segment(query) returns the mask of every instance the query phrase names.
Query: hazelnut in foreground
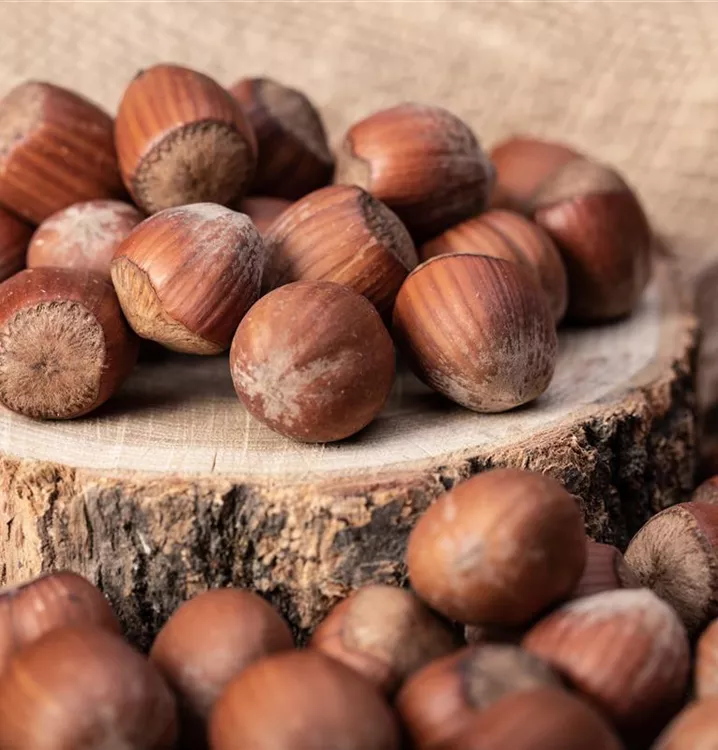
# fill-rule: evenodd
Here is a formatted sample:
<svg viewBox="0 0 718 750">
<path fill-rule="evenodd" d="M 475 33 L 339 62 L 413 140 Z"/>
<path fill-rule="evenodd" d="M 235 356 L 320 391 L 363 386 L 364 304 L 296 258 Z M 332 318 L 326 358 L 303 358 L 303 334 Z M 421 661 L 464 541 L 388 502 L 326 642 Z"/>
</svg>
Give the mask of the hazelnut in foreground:
<svg viewBox="0 0 718 750">
<path fill-rule="evenodd" d="M 408 677 L 429 662 L 453 651 L 456 646 L 454 637 L 447 625 L 440 620 L 409 591 L 385 585 L 369 585 L 360 589 L 336 606 L 314 631 L 310 646 L 354 669 L 372 682 L 385 693 L 391 696 Z"/>
<path fill-rule="evenodd" d="M 109 278 L 111 261 L 118 245 L 144 217 L 133 205 L 119 201 L 98 200 L 75 204 L 47 218 L 33 234 L 27 253 L 27 266 L 31 268 L 45 266 L 83 269 L 99 273 Z"/>
<path fill-rule="evenodd" d="M 697 501 L 675 505 L 653 516 L 636 534 L 627 547 L 625 559 L 643 586 L 649 587 L 675 609 L 691 636 L 699 633 L 718 613 L 718 506 Z"/>
<path fill-rule="evenodd" d="M 121 748 L 125 750 L 169 750 L 174 747 L 177 735 L 176 708 L 172 694 L 152 665 L 118 637 L 100 629 L 77 627 L 52 631 L 16 655 L 0 678 L 0 747 L 15 750 L 64 750 L 86 748 Z"/>
<path fill-rule="evenodd" d="M 630 740 L 644 742 L 653 738 L 680 707 L 686 689 L 690 665 L 690 649 L 685 629 L 672 608 L 647 589 L 609 591 L 573 601 L 557 609 L 532 628 L 523 640 L 524 647 L 551 665 L 588 699 Z"/>
<path fill-rule="evenodd" d="M 195 748 L 204 747 L 206 730 L 205 725 L 212 707 L 230 680 L 250 664 L 266 655 L 294 647 L 293 638 L 288 626 L 278 613 L 261 597 L 249 591 L 228 588 L 212 590 L 199 595 L 179 608 L 159 632 L 150 652 L 150 660 L 154 664 L 178 697 L 183 746 Z"/>
<path fill-rule="evenodd" d="M 374 113 L 350 128 L 338 153 L 335 179 L 337 183 L 358 185 L 388 205 L 406 225 L 416 242 L 422 242 L 485 209 L 488 204 L 494 176 L 493 168 L 470 128 L 460 118 L 439 107 L 407 103 Z"/>
<path fill-rule="evenodd" d="M 295 200 L 327 184 L 333 173 L 334 161 L 320 115 L 308 98 L 301 92 L 268 78 L 244 78 L 230 87 L 230 92 L 241 105 L 256 135 L 258 148 L 258 162 L 251 193 Z"/>
<path fill-rule="evenodd" d="M 15 88 L 0 101 L 0 203 L 32 223 L 38 224 L 52 214 L 77 202 L 122 196 L 124 191 L 118 168 L 114 142 L 112 118 L 90 101 L 68 90 L 48 83 L 26 82 Z"/>
<path fill-rule="evenodd" d="M 257 156 L 256 139 L 247 118 L 230 94 L 211 78 L 198 72 L 176 65 L 160 64 L 138 73 L 124 92 L 115 123 L 117 153 L 123 180 L 134 201 L 148 214 L 184 204 L 208 202 L 230 205 L 246 192 L 254 176 Z"/>
<path fill-rule="evenodd" d="M 259 750 L 324 750 L 331 747 L 346 750 L 398 750 L 400 746 L 399 731 L 392 712 L 373 685 L 344 665 L 313 650 L 273 655 L 251 665 L 232 681 L 216 705 L 210 720 L 210 745 L 213 750 L 236 750 L 241 747 Z"/>
<path fill-rule="evenodd" d="M 269 259 L 264 282 L 269 289 L 300 280 L 331 281 L 344 285 L 367 297 L 382 315 L 390 315 L 398 291 L 408 274 L 417 265 L 417 256 L 412 240 L 403 224 L 391 210 L 364 190 L 355 186 L 336 185 L 315 191 L 292 205 L 272 224 L 266 235 L 267 250 Z"/>
<path fill-rule="evenodd" d="M 552 604 L 569 595 L 580 579 L 586 561 L 586 541 L 582 517 L 577 500 L 552 478 L 541 474 L 511 469 L 498 469 L 480 474 L 460 484 L 436 500 L 419 520 L 409 539 L 407 558 L 408 573 L 412 586 L 420 597 L 439 612 L 462 623 L 516 625 L 526 623 Z"/>
<path fill-rule="evenodd" d="M 248 217 L 215 204 L 201 203 L 161 211 L 138 225 L 118 247 L 111 265 L 111 276 L 124 313 L 133 329 L 141 336 L 179 352 L 208 355 L 216 354 L 228 348 L 240 320 L 259 296 L 265 253 L 262 238 Z"/>
<path fill-rule="evenodd" d="M 400 691 L 395 704 L 403 724 L 417 750 L 440 747 L 462 733 L 479 713 L 509 694 L 541 688 L 562 689 L 561 680 L 548 666 L 535 656 L 511 645 L 484 645 L 462 649 L 457 653 L 435 661 L 414 675 Z"/>
<path fill-rule="evenodd" d="M 101 592 L 85 578 L 71 572 L 63 571 L 45 575 L 18 587 L 0 590 L 0 675 L 12 656 L 52 630 L 73 625 L 86 625 L 99 627 L 120 634 L 119 624 L 109 604 Z"/>
<path fill-rule="evenodd" d="M 284 286 L 268 294 L 256 303 L 239 325 L 231 347 L 230 364 L 235 390 L 249 412 L 277 432 L 304 442 L 326 442 L 340 440 L 354 434 L 370 423 L 383 407 L 393 383 L 395 367 L 392 341 L 377 312 L 368 300 L 347 288 L 331 282 L 303 281 Z"/>
<path fill-rule="evenodd" d="M 265 236 L 267 231 L 273 222 L 288 208 L 292 205 L 291 201 L 285 200 L 280 198 L 261 196 L 255 196 L 242 199 L 239 203 L 236 210 L 249 216 L 262 236 Z"/>
<path fill-rule="evenodd" d="M 0 282 L 4 281 L 25 267 L 27 249 L 32 235 L 32 227 L 0 206 Z"/>
<path fill-rule="evenodd" d="M 558 354 L 558 341 L 553 317 L 546 297 L 532 273 L 518 264 L 500 259 L 470 254 L 437 256 L 421 264 L 409 275 L 399 291 L 393 312 L 393 327 L 398 344 L 416 375 L 430 387 L 464 407 L 480 412 L 502 412 L 533 401 L 546 391 L 552 379 Z"/>
<path fill-rule="evenodd" d="M 716 746 L 716 737 L 718 737 L 718 697 L 713 697 L 700 700 L 689 705 L 666 727 L 652 747 L 652 750 L 713 750 Z"/>
<path fill-rule="evenodd" d="M 92 272 L 55 268 L 37 268 L 22 271 L 0 285 L 0 403 L 11 410 L 33 418 L 66 419 L 84 415 L 101 405 L 119 389 L 133 368 L 138 354 L 138 341 L 124 320 L 116 295 L 109 281 Z"/>
<path fill-rule="evenodd" d="M 628 565 L 620 551 L 612 545 L 599 543 L 592 540 L 587 540 L 587 561 L 582 575 L 570 598 L 578 598 L 588 596 L 605 591 L 628 588 L 639 588 L 641 584 L 636 575 Z"/>
<path fill-rule="evenodd" d="M 568 301 L 568 287 L 566 273 L 561 257 L 556 247 L 544 230 L 534 223 L 515 212 L 494 209 L 467 220 L 449 229 L 420 248 L 421 259 L 426 260 L 437 255 L 463 253 L 472 253 L 494 257 L 522 264 L 533 272 L 547 296 L 555 321 L 559 322 L 564 315 Z"/>
</svg>

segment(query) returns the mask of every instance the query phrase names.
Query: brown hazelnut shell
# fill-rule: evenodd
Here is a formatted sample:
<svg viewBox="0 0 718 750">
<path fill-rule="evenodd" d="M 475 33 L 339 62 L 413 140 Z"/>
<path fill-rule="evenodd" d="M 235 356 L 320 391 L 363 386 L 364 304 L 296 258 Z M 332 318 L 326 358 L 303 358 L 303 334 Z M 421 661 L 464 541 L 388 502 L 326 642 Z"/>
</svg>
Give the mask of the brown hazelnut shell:
<svg viewBox="0 0 718 750">
<path fill-rule="evenodd" d="M 341 285 L 322 281 L 302 281 L 287 285 L 273 291 L 258 301 L 241 322 L 234 337 L 230 354 L 231 373 L 238 396 L 249 412 L 274 430 L 297 440 L 308 442 L 327 442 L 343 439 L 359 431 L 372 421 L 384 405 L 393 383 L 395 368 L 393 343 L 376 310 L 364 297 Z"/>
<path fill-rule="evenodd" d="M 577 500 L 552 478 L 541 474 L 513 469 L 497 469 L 480 474 L 458 485 L 435 501 L 419 520 L 409 538 L 407 560 L 409 579 L 417 594 L 433 608 L 450 618 L 466 624 L 490 623 L 504 625 L 519 625 L 528 622 L 547 607 L 569 595 L 580 579 L 586 561 L 586 543 L 582 517 Z"/>
<path fill-rule="evenodd" d="M 423 242 L 487 208 L 493 181 L 493 168 L 470 128 L 458 117 L 443 108 L 412 103 L 405 103 L 375 113 L 355 124 L 348 131 L 337 157 L 335 183 L 359 185 L 394 210 L 407 227 L 416 242 Z"/>
<path fill-rule="evenodd" d="M 539 397 L 548 387 L 553 376 L 558 352 L 558 342 L 553 317 L 545 295 L 530 271 L 515 263 L 496 258 L 471 254 L 438 256 L 427 260 L 410 273 L 397 295 L 393 316 L 393 328 L 396 340 L 415 374 L 431 388 L 467 408 L 480 412 L 502 412 L 527 403 Z"/>
<path fill-rule="evenodd" d="M 586 564 L 582 575 L 570 598 L 579 598 L 610 590 L 628 588 L 638 588 L 642 585 L 636 575 L 628 565 L 620 551 L 612 545 L 599 543 L 589 539 L 587 543 L 587 555 Z"/>
<path fill-rule="evenodd" d="M 547 296 L 556 323 L 562 319 L 568 303 L 568 282 L 562 259 L 552 240 L 538 225 L 517 213 L 510 211 L 494 209 L 467 220 L 451 228 L 423 245 L 419 251 L 422 261 L 441 254 L 472 253 L 495 257 L 521 264 L 533 272 Z"/>
<path fill-rule="evenodd" d="M 115 123 L 115 137 L 120 168 L 124 182 L 137 205 L 149 214 L 180 205 L 208 202 L 230 205 L 246 192 L 254 176 L 257 157 L 257 144 L 250 124 L 239 106 L 228 92 L 207 75 L 176 65 L 160 64 L 139 72 L 124 92 Z"/>
<path fill-rule="evenodd" d="M 280 198 L 265 196 L 253 196 L 242 199 L 236 208 L 239 212 L 248 215 L 262 235 L 265 236 L 267 231 L 273 222 L 288 208 L 292 205 L 293 202 Z"/>
<path fill-rule="evenodd" d="M 322 750 L 331 747 L 340 747 L 345 750 L 398 750 L 400 743 L 398 727 L 391 711 L 373 685 L 344 665 L 310 648 L 301 652 L 289 652 L 273 655 L 251 665 L 232 681 L 217 703 L 210 720 L 210 744 L 213 750 L 233 750 L 246 747 L 255 750 Z"/>
<path fill-rule="evenodd" d="M 44 266 L 82 269 L 99 273 L 109 278 L 111 261 L 119 244 L 144 217 L 133 205 L 120 201 L 98 200 L 75 204 L 54 214 L 41 223 L 32 236 L 27 252 L 27 266 L 31 268 Z"/>
<path fill-rule="evenodd" d="M 16 750 L 79 750 L 83 748 L 122 748 L 126 750 L 169 750 L 174 747 L 177 734 L 176 709 L 172 694 L 152 665 L 117 636 L 96 628 L 78 627 L 53 630 L 16 655 L 0 678 L 0 747 Z"/>
<path fill-rule="evenodd" d="M 308 98 L 301 92 L 268 78 L 245 78 L 235 83 L 229 90 L 242 107 L 255 133 L 258 146 L 258 163 L 252 187 L 252 193 L 295 200 L 327 184 L 332 177 L 334 161 L 320 115 Z"/>
<path fill-rule="evenodd" d="M 0 206 L 0 282 L 4 281 L 25 267 L 27 249 L 32 233 L 32 227 Z"/>
<path fill-rule="evenodd" d="M 687 706 L 665 729 L 652 747 L 652 750 L 712 750 L 716 745 L 716 737 L 718 733 L 718 697 L 709 697 L 697 701 Z"/>
<path fill-rule="evenodd" d="M 75 93 L 52 84 L 31 81 L 19 85 L 0 100 L 0 203 L 30 222 L 37 224 L 56 212 L 78 202 L 123 196 L 124 190 L 118 169 L 114 143 L 112 118 L 93 103 Z"/>
<path fill-rule="evenodd" d="M 691 496 L 691 501 L 696 501 L 709 504 L 714 503 L 718 503 L 718 476 L 712 476 L 705 480 L 696 488 Z"/>
<path fill-rule="evenodd" d="M 718 697 L 718 620 L 714 620 L 702 633 L 697 643 L 695 655 L 695 668 L 694 672 L 695 686 L 695 695 L 700 699 L 711 697 Z"/>
<path fill-rule="evenodd" d="M 273 288 L 299 280 L 330 281 L 344 285 L 369 299 L 382 315 L 390 315 L 397 294 L 404 280 L 417 263 L 417 255 L 409 233 L 395 214 L 382 203 L 357 186 L 335 185 L 318 190 L 297 201 L 280 216 L 267 231 L 266 240 L 269 260 L 264 279 L 265 287 Z"/>
<path fill-rule="evenodd" d="M 0 403 L 12 410 L 33 418 L 66 419 L 84 415 L 101 405 L 117 391 L 134 367 L 138 353 L 138 341 L 124 320 L 116 295 L 109 281 L 95 273 L 71 269 L 37 268 L 22 271 L 0 285 Z"/>
<path fill-rule="evenodd" d="M 456 640 L 448 626 L 438 618 L 409 591 L 385 585 L 369 585 L 360 589 L 333 608 L 313 633 L 310 646 L 343 663 L 361 674 L 388 695 L 392 695 L 408 677 L 429 662 L 456 649 Z"/>
<path fill-rule="evenodd" d="M 215 204 L 204 203 L 163 210 L 138 225 L 118 247 L 111 265 L 111 276 L 123 310 L 131 326 L 140 336 L 157 342 L 174 351 L 206 355 L 216 354 L 228 348 L 240 320 L 259 296 L 265 253 L 263 240 L 248 217 Z"/>
</svg>

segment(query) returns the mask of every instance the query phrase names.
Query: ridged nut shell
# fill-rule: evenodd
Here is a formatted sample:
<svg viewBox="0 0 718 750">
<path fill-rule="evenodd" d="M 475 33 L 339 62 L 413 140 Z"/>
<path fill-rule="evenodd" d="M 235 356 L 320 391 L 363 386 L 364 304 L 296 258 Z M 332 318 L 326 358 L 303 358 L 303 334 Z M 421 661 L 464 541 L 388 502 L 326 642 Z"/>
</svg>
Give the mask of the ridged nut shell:
<svg viewBox="0 0 718 750">
<path fill-rule="evenodd" d="M 0 206 L 0 282 L 4 281 L 25 267 L 27 249 L 32 235 L 32 227 Z"/>
</svg>

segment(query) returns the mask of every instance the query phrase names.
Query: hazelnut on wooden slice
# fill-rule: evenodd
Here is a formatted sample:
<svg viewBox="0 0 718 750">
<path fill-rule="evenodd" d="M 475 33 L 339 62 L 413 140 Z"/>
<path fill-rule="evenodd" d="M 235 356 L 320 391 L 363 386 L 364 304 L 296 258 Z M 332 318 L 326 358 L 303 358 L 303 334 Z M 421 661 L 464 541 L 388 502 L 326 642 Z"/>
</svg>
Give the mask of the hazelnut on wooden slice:
<svg viewBox="0 0 718 750">
<path fill-rule="evenodd" d="M 111 265 L 111 276 L 123 310 L 131 326 L 139 335 L 179 352 L 208 355 L 218 353 L 228 348 L 240 320 L 259 296 L 265 253 L 262 237 L 248 217 L 215 204 L 203 203 L 164 210 L 139 224 L 118 247 Z"/>
<path fill-rule="evenodd" d="M 569 282 L 569 298 L 568 317 L 578 321 L 599 322 L 614 319 L 630 313 L 639 301 L 650 277 L 652 233 L 644 212 L 635 194 L 616 171 L 584 159 L 576 159 L 568 163 L 546 181 L 532 198 L 531 204 L 535 221 L 547 231 L 557 244 L 564 260 Z"/>
<path fill-rule="evenodd" d="M 665 729 L 652 747 L 652 750 L 713 750 L 717 747 L 718 729 L 718 697 L 703 698 L 687 706 Z"/>
<path fill-rule="evenodd" d="M 241 747 L 256 750 L 318 750 L 337 748 L 344 750 L 397 750 L 400 746 L 399 730 L 391 711 L 373 685 L 347 667 L 313 650 L 272 655 L 251 665 L 232 681 L 216 705 L 210 720 L 210 745 L 213 750 L 236 750 Z"/>
<path fill-rule="evenodd" d="M 545 295 L 530 271 L 515 263 L 500 259 L 471 254 L 458 255 L 440 255 L 421 264 L 408 276 L 397 295 L 393 316 L 393 326 L 397 342 L 417 376 L 433 389 L 465 407 L 480 412 L 502 412 L 527 403 L 539 397 L 548 387 L 553 376 L 558 352 L 558 343 L 554 320 Z"/>
<path fill-rule="evenodd" d="M 689 502 L 670 507 L 653 516 L 636 534 L 627 547 L 625 558 L 642 585 L 652 589 L 675 609 L 691 635 L 698 633 L 707 623 L 718 615 L 718 506 L 700 502 Z"/>
<path fill-rule="evenodd" d="M 441 254 L 472 253 L 500 258 L 522 264 L 536 274 L 537 279 L 547 296 L 555 321 L 559 322 L 564 315 L 568 302 L 568 285 L 566 273 L 561 256 L 553 242 L 543 229 L 516 212 L 494 209 L 467 220 L 451 228 L 423 245 L 419 251 L 422 261 Z"/>
<path fill-rule="evenodd" d="M 211 590 L 196 597 L 182 605 L 170 618 L 158 634 L 150 653 L 150 659 L 164 677 L 179 699 L 183 743 L 194 748 L 204 746 L 205 724 L 213 705 L 230 680 L 250 664 L 268 654 L 292 648 L 294 644 L 291 632 L 287 624 L 269 603 L 253 592 L 228 588 Z"/>
<path fill-rule="evenodd" d="M 33 418 L 66 419 L 84 415 L 101 405 L 117 391 L 132 370 L 138 356 L 138 341 L 124 320 L 116 295 L 109 281 L 95 273 L 71 269 L 37 268 L 22 271 L 0 285 L 0 403 L 11 410 Z"/>
<path fill-rule="evenodd" d="M 586 564 L 582 575 L 570 598 L 578 598 L 588 596 L 605 591 L 628 588 L 638 588 L 642 585 L 637 576 L 628 565 L 620 551 L 612 545 L 599 543 L 592 540 L 587 540 L 587 555 Z"/>
<path fill-rule="evenodd" d="M 602 717 L 590 706 L 564 691 L 546 688 L 510 694 L 476 716 L 461 734 L 440 746 L 435 750 L 622 750 L 622 744 Z"/>
<path fill-rule="evenodd" d="M 685 629 L 673 609 L 648 589 L 608 591 L 573 601 L 554 611 L 531 629 L 523 640 L 524 647 L 550 664 L 595 705 L 628 737 L 646 739 L 654 736 L 680 706 L 686 689 L 690 664 L 690 649 Z"/>
<path fill-rule="evenodd" d="M 39 223 L 52 214 L 77 202 L 121 196 L 124 191 L 118 168 L 113 137 L 113 122 L 109 115 L 88 100 L 70 91 L 48 83 L 28 82 L 15 88 L 0 101 L 0 203 L 32 223 Z"/>
<path fill-rule="evenodd" d="M 65 750 L 74 749 L 169 750 L 174 747 L 177 734 L 175 703 L 172 694 L 152 665 L 118 637 L 103 630 L 87 627 L 76 627 L 52 631 L 16 655 L 0 678 L 0 747 L 15 750 Z"/>
<path fill-rule="evenodd" d="M 267 78 L 245 78 L 235 83 L 229 90 L 242 107 L 256 135 L 258 147 L 258 163 L 252 187 L 253 193 L 295 200 L 327 184 L 333 175 L 334 159 L 328 144 L 326 132 L 319 113 L 307 97 L 299 91 Z"/>
<path fill-rule="evenodd" d="M 246 192 L 254 176 L 257 156 L 256 140 L 249 122 L 239 106 L 227 91 L 206 75 L 177 65 L 160 64 L 138 73 L 126 90 L 120 104 L 115 124 L 115 135 L 120 168 L 124 182 L 136 203 L 147 213 L 154 213 L 167 208 L 193 203 L 210 202 L 229 205 Z"/>
<path fill-rule="evenodd" d="M 390 314 L 398 291 L 408 274 L 417 265 L 417 255 L 411 238 L 403 224 L 391 210 L 364 190 L 355 186 L 336 185 L 324 188 L 311 193 L 292 205 L 272 225 L 266 233 L 267 250 L 269 259 L 264 281 L 265 286 L 272 288 L 294 281 L 307 280 L 320 280 L 338 282 L 367 297 L 382 315 Z"/>
<path fill-rule="evenodd" d="M 0 673 L 2 673 L 11 656 L 52 630 L 71 625 L 90 625 L 100 627 L 116 633 L 120 632 L 119 623 L 104 595 L 86 579 L 72 572 L 64 571 L 45 575 L 20 586 L 0 590 Z"/>
<path fill-rule="evenodd" d="M 714 620 L 702 634 L 698 640 L 695 657 L 695 693 L 698 698 L 718 697 L 718 620 Z"/>
<path fill-rule="evenodd" d="M 27 266 L 31 268 L 45 266 L 76 268 L 95 271 L 109 278 L 111 261 L 118 245 L 144 217 L 135 207 L 125 202 L 101 200 L 75 204 L 54 214 L 43 221 L 33 235 L 27 253 Z"/>
<path fill-rule="evenodd" d="M 255 196 L 242 199 L 239 203 L 236 210 L 249 216 L 261 234 L 264 236 L 271 225 L 284 211 L 292 205 L 292 202 L 281 198 L 262 196 Z"/>
<path fill-rule="evenodd" d="M 310 645 L 359 672 L 387 694 L 392 695 L 408 677 L 429 662 L 454 650 L 457 646 L 454 637 L 447 625 L 441 621 L 409 591 L 385 585 L 369 585 L 360 589 L 336 606 L 315 630 Z"/>
<path fill-rule="evenodd" d="M 580 579 L 586 561 L 586 542 L 582 517 L 577 500 L 552 478 L 541 474 L 513 469 L 498 469 L 480 474 L 460 484 L 436 500 L 419 520 L 409 539 L 407 555 L 408 574 L 413 587 L 421 598 L 442 614 L 466 624 L 487 623 L 517 625 L 528 622 L 547 607 L 570 594 Z"/>
<path fill-rule="evenodd" d="M 231 375 L 239 398 L 250 413 L 276 431 L 297 440 L 308 442 L 326 442 L 339 440 L 354 434 L 370 423 L 383 407 L 393 384 L 395 365 L 392 340 L 373 306 L 363 297 L 345 287 L 330 282 L 303 281 L 281 287 L 259 300 L 240 323 L 233 341 L 230 356 Z"/>
<path fill-rule="evenodd" d="M 533 655 L 514 645 L 488 645 L 466 647 L 459 652 L 435 661 L 410 678 L 398 695 L 395 706 L 416 750 L 437 747 L 457 736 L 471 723 L 475 716 L 508 694 L 545 687 L 561 689 L 562 683 L 553 670 Z"/>
<path fill-rule="evenodd" d="M 470 128 L 461 119 L 442 108 L 411 103 L 406 103 L 374 114 L 352 126 L 345 137 L 342 148 L 337 156 L 336 183 L 359 185 L 388 205 L 406 225 L 415 240 L 420 243 L 487 208 L 494 175 L 493 168 Z"/>
<path fill-rule="evenodd" d="M 567 145 L 525 136 L 513 136 L 493 147 L 489 155 L 496 170 L 496 181 L 491 205 L 497 208 L 507 208 L 524 213 L 530 213 L 530 201 L 541 185 L 563 166 L 577 158 L 582 158 L 582 155 Z"/>
<path fill-rule="evenodd" d="M 33 231 L 31 226 L 4 209 L 0 206 L 0 282 L 4 281 L 25 267 L 27 249 Z"/>
</svg>

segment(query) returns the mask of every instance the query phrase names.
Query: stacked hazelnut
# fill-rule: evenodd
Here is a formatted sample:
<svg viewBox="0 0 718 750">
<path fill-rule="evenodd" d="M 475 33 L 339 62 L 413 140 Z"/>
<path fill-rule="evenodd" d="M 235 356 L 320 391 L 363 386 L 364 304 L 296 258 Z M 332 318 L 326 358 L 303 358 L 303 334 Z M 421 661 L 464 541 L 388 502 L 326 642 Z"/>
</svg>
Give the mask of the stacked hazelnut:
<svg viewBox="0 0 718 750">
<path fill-rule="evenodd" d="M 302 93 L 265 78 L 242 79 L 228 91 L 204 74 L 175 65 L 158 65 L 137 74 L 124 93 L 115 120 L 83 97 L 48 83 L 25 83 L 0 100 L 0 280 L 7 279 L 0 288 L 0 404 L 36 418 L 69 418 L 89 413 L 117 391 L 136 363 L 139 336 L 184 354 L 215 355 L 230 349 L 231 374 L 239 399 L 254 416 L 279 432 L 301 441 L 337 441 L 369 425 L 384 405 L 395 377 L 395 341 L 419 379 L 449 399 L 478 412 L 501 412 L 532 401 L 548 388 L 557 360 L 556 325 L 565 317 L 591 324 L 627 315 L 638 302 L 650 272 L 650 230 L 636 196 L 616 172 L 563 146 L 530 139 L 511 139 L 487 156 L 465 122 L 440 107 L 405 104 L 381 111 L 351 126 L 334 158 L 318 111 Z"/>
<path fill-rule="evenodd" d="M 0 747 L 15 750 L 149 750 L 179 747 L 194 750 L 321 750 L 338 747 L 356 750 L 614 750 L 625 748 L 700 750 L 714 746 L 718 730 L 718 543 L 715 486 L 704 486 L 692 501 L 657 514 L 633 539 L 624 558 L 616 548 L 586 538 L 579 501 L 549 476 L 513 469 L 497 469 L 476 476 L 440 496 L 419 520 L 409 538 L 406 560 L 411 590 L 380 584 L 366 585 L 335 605 L 318 625 L 305 649 L 297 650 L 289 627 L 274 608 L 254 592 L 231 588 L 210 590 L 181 605 L 159 632 L 146 659 L 121 640 L 117 619 L 97 588 L 71 572 L 52 574 L 0 594 Z M 694 657 L 694 697 L 686 706 Z"/>
</svg>

